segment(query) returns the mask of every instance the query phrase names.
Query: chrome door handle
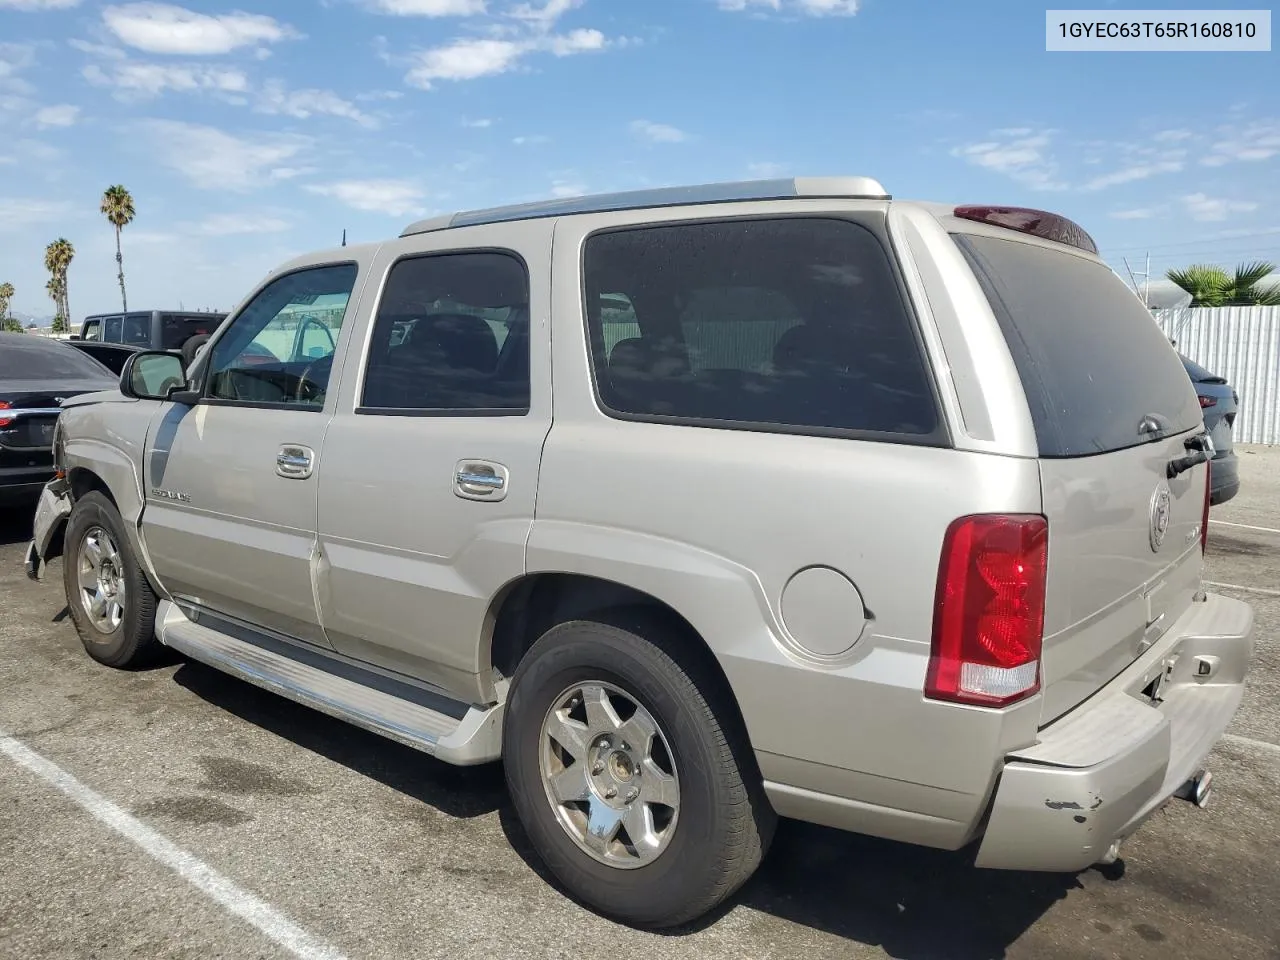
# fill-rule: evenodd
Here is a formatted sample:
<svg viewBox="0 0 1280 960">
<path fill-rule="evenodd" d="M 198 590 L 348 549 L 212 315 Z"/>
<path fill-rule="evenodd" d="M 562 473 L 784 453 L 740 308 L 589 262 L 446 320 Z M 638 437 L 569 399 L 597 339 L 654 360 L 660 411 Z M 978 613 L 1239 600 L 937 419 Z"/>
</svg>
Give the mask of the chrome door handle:
<svg viewBox="0 0 1280 960">
<path fill-rule="evenodd" d="M 488 461 L 461 461 L 455 466 L 454 491 L 456 495 L 467 499 L 480 500 L 502 500 L 506 495 L 509 476 L 507 468 L 501 464 Z"/>
<path fill-rule="evenodd" d="M 277 475 L 287 479 L 305 479 L 311 476 L 313 469 L 314 453 L 310 448 L 299 445 L 285 445 L 280 448 L 276 458 L 276 471 Z"/>
</svg>

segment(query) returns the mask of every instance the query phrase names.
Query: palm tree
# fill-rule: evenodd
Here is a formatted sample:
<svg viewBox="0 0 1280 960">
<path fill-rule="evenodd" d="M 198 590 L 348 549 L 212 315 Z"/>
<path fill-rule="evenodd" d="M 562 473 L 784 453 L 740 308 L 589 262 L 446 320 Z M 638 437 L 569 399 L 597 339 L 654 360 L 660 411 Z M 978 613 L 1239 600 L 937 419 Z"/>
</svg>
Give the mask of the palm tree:
<svg viewBox="0 0 1280 960">
<path fill-rule="evenodd" d="M 135 218 L 134 200 L 128 190 L 122 185 L 111 185 L 103 194 L 100 209 L 115 229 L 117 251 L 116 258 L 118 269 L 118 279 L 122 296 L 122 310 L 127 313 L 127 300 L 122 262 L 121 243 L 121 230 Z"/>
<path fill-rule="evenodd" d="M 12 283 L 7 281 L 0 284 L 0 329 L 9 332 L 22 332 L 21 322 L 13 318 L 9 312 L 10 303 L 16 292 Z"/>
<path fill-rule="evenodd" d="M 1280 306 L 1280 286 L 1273 285 L 1270 289 L 1260 288 L 1259 283 L 1274 271 L 1274 265 L 1266 262 L 1255 262 L 1237 266 L 1233 275 L 1218 266 L 1194 265 L 1182 270 L 1169 270 L 1166 277 L 1192 296 L 1191 307 L 1256 306 Z"/>
<path fill-rule="evenodd" d="M 54 274 L 46 284 L 46 291 L 55 304 L 56 310 L 51 332 L 58 333 L 64 332 L 66 327 L 66 319 L 62 312 L 62 305 L 64 293 L 64 286 L 61 277 Z"/>
<path fill-rule="evenodd" d="M 74 246 L 64 238 L 59 238 L 47 246 L 45 254 L 45 266 L 56 281 L 61 296 L 58 305 L 57 315 L 61 317 L 65 326 L 69 328 L 71 317 L 69 306 L 68 279 L 68 270 L 75 254 Z M 59 329 L 55 318 L 55 332 L 64 332 Z"/>
</svg>

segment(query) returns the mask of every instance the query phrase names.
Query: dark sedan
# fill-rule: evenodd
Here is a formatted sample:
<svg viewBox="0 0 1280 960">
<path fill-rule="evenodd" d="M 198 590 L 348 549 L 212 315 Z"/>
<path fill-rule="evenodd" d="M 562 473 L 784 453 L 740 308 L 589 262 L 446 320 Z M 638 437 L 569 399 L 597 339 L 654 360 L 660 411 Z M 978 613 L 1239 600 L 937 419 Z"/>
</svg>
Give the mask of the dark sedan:
<svg viewBox="0 0 1280 960">
<path fill-rule="evenodd" d="M 60 341 L 27 334 L 0 333 L 0 504 L 33 500 L 53 474 L 52 445 L 54 430 L 62 401 L 74 395 L 117 389 L 118 378 L 101 363 Z"/>
<path fill-rule="evenodd" d="M 1224 377 L 1215 374 L 1186 357 L 1180 354 L 1184 366 L 1197 391 L 1205 425 L 1211 436 L 1216 452 L 1211 465 L 1211 485 L 1210 503 L 1216 505 L 1232 499 L 1239 492 L 1238 460 L 1233 448 L 1232 430 L 1237 415 L 1239 402 L 1238 394 Z"/>
</svg>

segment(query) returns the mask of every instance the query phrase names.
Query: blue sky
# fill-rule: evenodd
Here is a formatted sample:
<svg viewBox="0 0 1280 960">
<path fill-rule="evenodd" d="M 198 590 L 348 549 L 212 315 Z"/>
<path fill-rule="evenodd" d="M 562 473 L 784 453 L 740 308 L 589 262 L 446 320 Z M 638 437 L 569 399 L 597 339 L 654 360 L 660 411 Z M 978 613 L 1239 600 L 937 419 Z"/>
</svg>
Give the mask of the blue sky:
<svg viewBox="0 0 1280 960">
<path fill-rule="evenodd" d="M 1009 0 L 322 0 L 188 0 L 184 5 L 76 0 L 0 0 L 0 279 L 15 283 L 14 310 L 48 316 L 42 248 L 63 235 L 78 249 L 68 283 L 75 316 L 117 306 L 113 233 L 96 209 L 104 187 L 123 182 L 135 196 L 139 217 L 124 233 L 125 269 L 133 306 L 231 308 L 276 262 L 315 247 L 394 236 L 408 220 L 432 213 L 578 193 L 787 174 L 867 174 L 898 196 L 958 202 L 1002 202 L 1049 208 L 1081 221 L 1116 267 L 1150 249 L 1153 273 L 1194 260 L 1280 259 L 1280 54 L 1045 53 L 1045 5 Z M 1239 7 L 1199 0 L 1196 9 Z"/>
</svg>

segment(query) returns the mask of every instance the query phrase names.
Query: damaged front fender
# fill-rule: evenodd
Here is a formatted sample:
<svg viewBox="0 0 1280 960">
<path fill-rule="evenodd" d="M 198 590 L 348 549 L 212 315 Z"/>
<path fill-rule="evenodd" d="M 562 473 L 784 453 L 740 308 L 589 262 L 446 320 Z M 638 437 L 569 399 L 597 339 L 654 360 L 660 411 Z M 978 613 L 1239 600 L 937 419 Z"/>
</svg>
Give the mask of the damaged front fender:
<svg viewBox="0 0 1280 960">
<path fill-rule="evenodd" d="M 42 581 L 44 568 L 48 561 L 62 555 L 62 532 L 72 507 L 68 482 L 63 478 L 56 478 L 47 484 L 41 494 L 33 526 L 33 536 L 28 545 L 25 558 L 25 568 L 27 576 L 34 581 Z"/>
</svg>

